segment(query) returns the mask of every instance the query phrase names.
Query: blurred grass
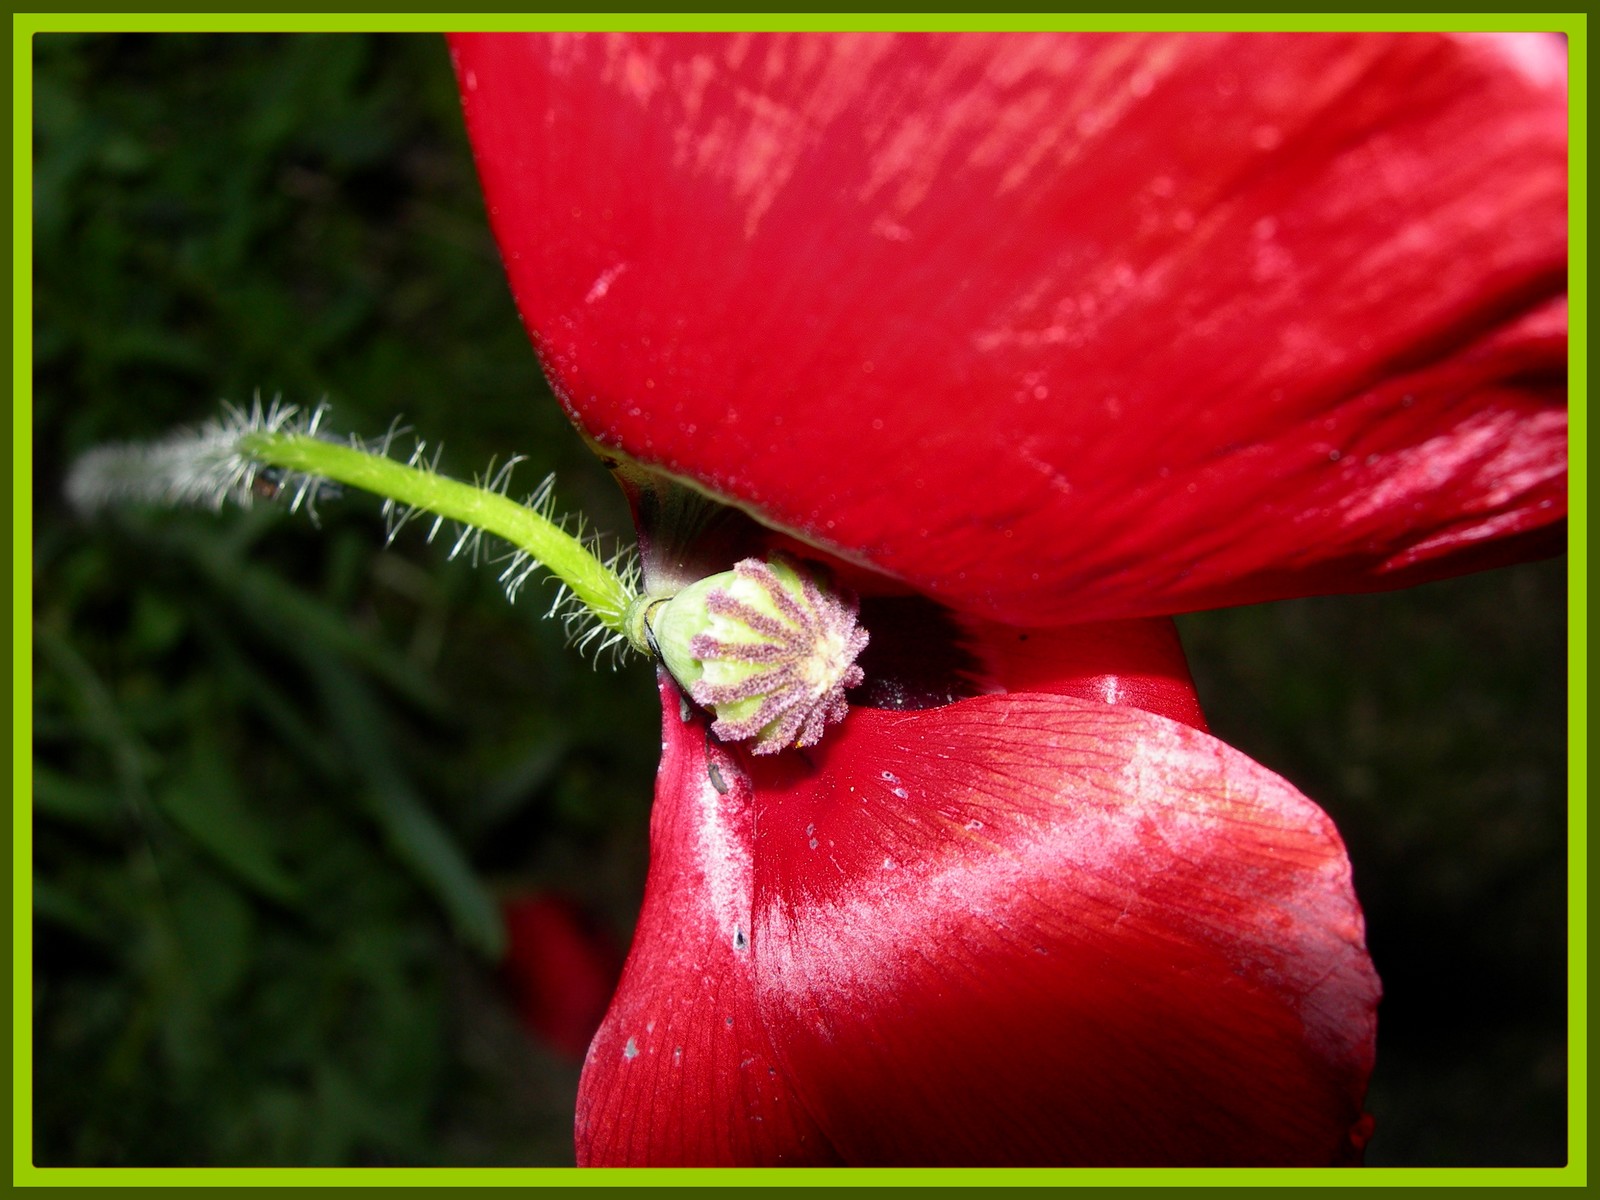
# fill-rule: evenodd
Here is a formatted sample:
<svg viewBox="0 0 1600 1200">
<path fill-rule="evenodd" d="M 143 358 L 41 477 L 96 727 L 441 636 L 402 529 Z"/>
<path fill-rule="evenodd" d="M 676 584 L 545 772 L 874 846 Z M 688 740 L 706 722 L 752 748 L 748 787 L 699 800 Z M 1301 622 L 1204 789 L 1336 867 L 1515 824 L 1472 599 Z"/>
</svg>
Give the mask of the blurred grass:
<svg viewBox="0 0 1600 1200">
<path fill-rule="evenodd" d="M 569 1163 L 576 1066 L 539 1049 L 516 1027 L 490 967 L 504 937 L 493 898 L 502 888 L 548 886 L 578 897 L 625 943 L 643 879 L 644 829 L 659 737 L 648 668 L 595 671 L 566 649 L 537 588 L 512 609 L 489 571 L 451 563 L 409 530 L 386 552 L 374 504 L 325 505 L 321 532 L 282 512 L 125 514 L 86 524 L 62 509 L 61 473 L 83 448 L 210 417 L 220 398 L 330 399 L 336 429 L 376 435 L 398 414 L 445 449 L 444 470 L 467 475 L 512 452 L 528 453 L 522 487 L 556 470 L 559 496 L 614 531 L 628 528 L 615 488 L 567 424 L 540 377 L 488 235 L 443 41 L 432 37 L 44 36 L 35 41 L 35 624 L 36 1162 L 51 1164 Z"/>
<path fill-rule="evenodd" d="M 62 509 L 60 477 L 73 456 L 97 442 L 149 436 L 261 391 L 299 402 L 332 401 L 335 428 L 376 435 L 397 412 L 445 450 L 444 469 L 466 475 L 511 452 L 530 454 L 524 485 L 557 470 L 559 497 L 613 531 L 628 524 L 612 484 L 568 426 L 540 378 L 488 236 L 443 43 L 433 37 L 43 36 L 35 41 L 35 633 L 36 1161 L 48 1164 L 526 1164 L 570 1162 L 574 1068 L 523 1037 L 488 965 L 501 934 L 490 901 L 498 889 L 537 883 L 577 895 L 625 942 L 644 875 L 644 829 L 658 740 L 648 670 L 594 671 L 567 650 L 535 593 L 510 608 L 490 572 L 452 563 L 409 532 L 385 552 L 372 504 L 326 506 L 320 533 L 282 512 L 127 514 L 86 525 Z M 1216 732 L 1293 780 L 1332 812 L 1348 838 L 1387 995 L 1372 1105 L 1380 1123 L 1369 1161 L 1412 1164 L 1553 1163 L 1563 1155 L 1564 602 L 1561 564 L 1545 564 L 1390 596 L 1309 601 L 1184 618 L 1183 632 Z"/>
</svg>

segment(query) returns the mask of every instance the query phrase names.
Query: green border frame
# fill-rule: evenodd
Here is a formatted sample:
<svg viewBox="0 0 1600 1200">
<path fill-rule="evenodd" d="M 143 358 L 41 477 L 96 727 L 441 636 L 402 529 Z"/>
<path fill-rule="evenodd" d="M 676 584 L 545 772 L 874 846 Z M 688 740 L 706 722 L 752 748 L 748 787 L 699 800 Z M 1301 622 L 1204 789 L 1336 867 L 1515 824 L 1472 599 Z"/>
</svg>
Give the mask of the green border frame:
<svg viewBox="0 0 1600 1200">
<path fill-rule="evenodd" d="M 1337 30 L 1544 30 L 1566 33 L 1569 43 L 1571 328 L 1588 329 L 1587 254 L 1587 15 L 1583 13 L 1036 14 L 732 13 L 363 14 L 359 13 L 129 13 L 13 14 L 13 298 L 12 531 L 13 535 L 12 1094 L 13 1186 L 638 1186 L 1040 1186 L 1587 1186 L 1587 876 L 1587 494 L 1587 339 L 1570 341 L 1571 431 L 1569 554 L 1568 1130 L 1569 1164 L 1559 1168 L 1207 1169 L 911 1169 L 241 1168 L 39 1168 L 32 1165 L 31 703 L 32 699 L 32 36 L 42 32 L 198 31 L 439 32 L 456 29 L 851 30 Z"/>
</svg>

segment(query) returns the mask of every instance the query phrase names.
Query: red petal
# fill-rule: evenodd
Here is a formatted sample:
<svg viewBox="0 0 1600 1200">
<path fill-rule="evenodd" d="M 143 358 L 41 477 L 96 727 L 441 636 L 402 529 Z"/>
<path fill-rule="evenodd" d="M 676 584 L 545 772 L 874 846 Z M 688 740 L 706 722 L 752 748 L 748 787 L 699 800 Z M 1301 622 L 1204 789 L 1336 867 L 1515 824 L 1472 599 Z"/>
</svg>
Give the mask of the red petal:
<svg viewBox="0 0 1600 1200">
<path fill-rule="evenodd" d="M 1062 630 L 1027 631 L 970 620 L 964 627 L 974 635 L 974 650 L 992 680 L 1006 691 L 1071 696 L 1108 705 L 1129 706 L 1170 718 L 1203 731 L 1207 727 L 1176 630 L 1170 619 L 1161 618 L 1068 627 Z"/>
<path fill-rule="evenodd" d="M 645 899 L 619 990 L 588 1054 L 579 1090 L 576 1126 L 577 1161 L 581 1165 L 648 1165 L 827 1164 L 837 1158 L 782 1076 L 755 1004 L 751 944 L 751 795 L 749 783 L 724 752 L 710 744 L 705 721 L 697 715 L 681 716 L 678 691 L 663 678 L 664 741 L 651 827 L 652 854 Z"/>
<path fill-rule="evenodd" d="M 1360 1104 L 1371 1062 L 1376 990 L 1342 847 L 1326 816 L 1281 780 L 1204 734 L 1141 712 L 1052 695 L 1008 694 L 907 714 L 857 708 L 817 754 L 735 762 L 704 740 L 704 721 L 669 711 L 646 908 L 620 993 L 591 1053 L 580 1099 L 580 1160 L 593 1163 L 761 1163 L 841 1160 L 856 1163 L 1094 1164 L 1325 1163 L 1346 1159 L 1366 1134 Z"/>
<path fill-rule="evenodd" d="M 1376 990 L 1342 848 L 1327 818 L 1279 779 L 1206 736 L 1141 713 L 1056 697 L 1007 695 L 915 714 L 861 713 L 812 770 L 789 761 L 757 765 L 755 950 L 763 1011 L 801 1096 L 847 1160 L 867 1162 L 1149 1164 L 1327 1163 L 1340 1156 L 1356 1123 L 1371 1057 Z"/>
<path fill-rule="evenodd" d="M 458 37 L 454 44 L 470 131 L 517 300 L 567 409 L 601 444 L 702 486 L 775 524 L 974 614 L 1026 625 L 1138 616 L 1317 591 L 1392 586 L 1522 553 L 1565 512 L 1566 105 L 1563 46 L 1555 39 L 1399 35 L 1077 36 Z"/>
</svg>

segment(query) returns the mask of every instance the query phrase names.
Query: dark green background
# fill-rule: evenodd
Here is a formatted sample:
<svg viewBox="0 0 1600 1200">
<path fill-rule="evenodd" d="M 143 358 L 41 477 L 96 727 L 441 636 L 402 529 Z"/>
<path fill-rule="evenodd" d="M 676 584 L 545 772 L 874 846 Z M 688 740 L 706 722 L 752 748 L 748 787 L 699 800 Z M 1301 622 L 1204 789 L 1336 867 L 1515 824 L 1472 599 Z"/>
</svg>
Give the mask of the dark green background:
<svg viewBox="0 0 1600 1200">
<path fill-rule="evenodd" d="M 386 552 L 371 504 L 326 505 L 321 530 L 272 508 L 230 514 L 127 512 L 86 524 L 63 508 L 64 465 L 85 448 L 207 418 L 219 398 L 330 399 L 337 429 L 375 435 L 398 413 L 445 450 L 443 470 L 468 476 L 497 455 L 528 453 L 524 487 L 557 470 L 560 497 L 608 531 L 627 530 L 615 490 L 551 401 L 511 303 L 485 222 L 443 43 L 434 37 L 42 36 L 35 41 L 35 922 L 36 1160 L 42 1164 L 527 1164 L 568 1162 L 575 1066 L 522 1034 L 495 979 L 495 894 L 535 886 L 574 895 L 625 944 L 644 875 L 644 827 L 659 736 L 648 667 L 595 671 L 565 648 L 537 593 L 509 607 L 494 580 L 407 532 Z M 1564 1161 L 1565 573 L 1555 562 L 1382 597 L 1320 599 L 1189 617 L 1181 622 L 1213 728 L 1324 803 L 1346 833 L 1386 994 L 1373 1095 L 1372 1164 L 1552 1164 Z"/>
</svg>

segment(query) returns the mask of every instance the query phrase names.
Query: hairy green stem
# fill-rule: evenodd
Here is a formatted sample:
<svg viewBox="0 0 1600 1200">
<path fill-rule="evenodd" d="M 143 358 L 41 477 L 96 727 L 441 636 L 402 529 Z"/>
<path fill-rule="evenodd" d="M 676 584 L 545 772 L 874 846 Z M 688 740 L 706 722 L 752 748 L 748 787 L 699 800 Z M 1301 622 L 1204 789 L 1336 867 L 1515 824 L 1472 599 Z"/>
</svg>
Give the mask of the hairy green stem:
<svg viewBox="0 0 1600 1200">
<path fill-rule="evenodd" d="M 246 434 L 238 442 L 239 451 L 262 465 L 322 478 L 384 496 L 398 503 L 486 531 L 519 548 L 559 578 L 603 626 L 626 635 L 625 616 L 635 593 L 625 580 L 596 557 L 581 541 L 531 508 L 495 491 L 451 479 L 372 453 L 304 433 L 259 431 Z"/>
</svg>

